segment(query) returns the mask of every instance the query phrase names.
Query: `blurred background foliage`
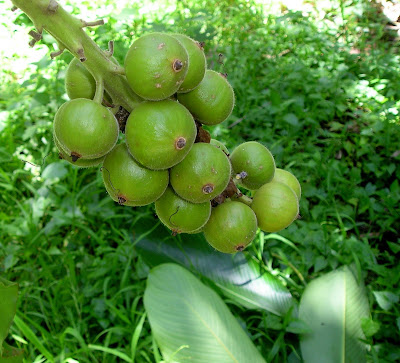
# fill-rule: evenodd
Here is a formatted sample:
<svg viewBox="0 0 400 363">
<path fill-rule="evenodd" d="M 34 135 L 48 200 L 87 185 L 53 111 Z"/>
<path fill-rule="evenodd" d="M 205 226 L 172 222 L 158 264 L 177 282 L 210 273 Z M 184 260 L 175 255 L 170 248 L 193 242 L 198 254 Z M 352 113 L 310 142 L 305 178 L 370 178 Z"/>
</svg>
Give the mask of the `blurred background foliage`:
<svg viewBox="0 0 400 363">
<path fill-rule="evenodd" d="M 353 264 L 366 284 L 373 318 L 364 323 L 371 361 L 394 362 L 400 360 L 399 258 L 400 145 L 400 65 L 397 29 L 375 1 L 362 0 L 277 2 L 246 0 L 115 1 L 107 0 L 61 1 L 66 9 L 86 20 L 105 19 L 106 25 L 88 31 L 101 48 L 106 49 L 109 40 L 115 40 L 115 56 L 122 65 L 126 51 L 135 38 L 149 31 L 182 32 L 205 44 L 209 68 L 226 73 L 236 93 L 236 106 L 231 117 L 222 124 L 209 129 L 213 136 L 226 144 L 230 150 L 243 141 L 256 140 L 266 145 L 274 155 L 277 166 L 291 170 L 302 183 L 301 219 L 273 237 L 260 233 L 247 253 L 255 258 L 286 285 L 298 301 L 307 282 L 342 265 Z M 143 220 L 155 220 L 153 207 L 130 208 L 118 206 L 107 195 L 98 169 L 77 169 L 59 160 L 52 139 L 52 119 L 58 107 L 67 100 L 64 88 L 65 69 L 72 56 L 66 52 L 52 61 L 48 54 L 58 48 L 49 34 L 33 48 L 28 48 L 30 20 L 18 10 L 12 14 L 10 1 L 0 1 L 0 52 L 2 65 L 0 73 L 0 271 L 2 276 L 20 284 L 18 322 L 12 326 L 10 341 L 28 351 L 28 361 L 93 362 L 118 361 L 114 351 L 129 352 L 133 332 L 140 334 L 136 350 L 136 362 L 151 362 L 160 359 L 147 320 L 140 326 L 143 309 L 142 299 L 148 268 L 133 247 L 144 235 L 138 232 Z M 232 311 L 268 362 L 299 361 L 298 333 L 285 318 L 263 311 L 247 310 L 226 299 Z M 168 237 L 168 230 L 158 229 L 158 234 Z"/>
</svg>

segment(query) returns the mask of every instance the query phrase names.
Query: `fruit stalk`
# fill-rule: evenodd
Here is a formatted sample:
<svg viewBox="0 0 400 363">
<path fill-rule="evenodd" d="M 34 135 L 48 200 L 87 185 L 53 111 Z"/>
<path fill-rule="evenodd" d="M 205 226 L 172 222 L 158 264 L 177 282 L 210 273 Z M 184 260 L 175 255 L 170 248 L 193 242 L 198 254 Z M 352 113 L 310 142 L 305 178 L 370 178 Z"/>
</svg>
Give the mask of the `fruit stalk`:
<svg viewBox="0 0 400 363">
<path fill-rule="evenodd" d="M 129 86 L 124 75 L 121 74 L 121 67 L 113 62 L 108 51 L 101 50 L 98 46 L 86 33 L 83 28 L 95 23 L 85 22 L 75 17 L 67 12 L 54 0 L 12 0 L 12 3 L 26 14 L 33 22 L 39 36 L 45 30 L 56 39 L 60 48 L 59 54 L 65 49 L 69 50 L 72 54 L 82 62 L 95 79 L 100 79 L 104 80 L 104 86 L 109 95 L 111 96 L 115 105 L 120 105 L 130 112 L 141 102 L 141 98 L 134 93 Z M 95 25 L 99 24 L 97 21 Z"/>
</svg>

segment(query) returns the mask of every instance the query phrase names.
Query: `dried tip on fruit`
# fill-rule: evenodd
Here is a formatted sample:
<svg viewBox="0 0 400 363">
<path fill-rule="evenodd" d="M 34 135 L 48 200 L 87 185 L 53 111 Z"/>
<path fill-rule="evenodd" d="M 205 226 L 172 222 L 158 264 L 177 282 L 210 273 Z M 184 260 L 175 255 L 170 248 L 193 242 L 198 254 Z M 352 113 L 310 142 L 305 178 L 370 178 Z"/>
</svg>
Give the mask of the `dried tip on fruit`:
<svg viewBox="0 0 400 363">
<path fill-rule="evenodd" d="M 18 8 L 17 6 L 13 6 L 11 9 L 12 12 L 14 12 L 19 9 Z"/>
<path fill-rule="evenodd" d="M 214 185 L 210 184 L 205 184 L 207 185 L 203 186 L 202 190 L 204 194 L 208 194 L 212 193 L 214 189 Z"/>
<path fill-rule="evenodd" d="M 126 198 L 122 196 L 118 196 L 118 204 L 120 205 L 124 205 L 122 204 L 126 203 L 127 199 Z"/>
<path fill-rule="evenodd" d="M 239 246 L 238 244 L 235 248 L 235 250 L 240 252 L 244 250 L 245 248 L 245 246 L 241 244 Z"/>
<path fill-rule="evenodd" d="M 180 150 L 184 148 L 186 144 L 186 139 L 182 137 L 180 137 L 176 140 L 175 144 L 175 148 L 178 150 Z"/>
<path fill-rule="evenodd" d="M 296 219 L 300 220 L 298 219 L 302 219 L 302 217 L 299 213 L 296 218 Z"/>
<path fill-rule="evenodd" d="M 81 155 L 75 152 L 71 152 L 71 156 L 70 154 L 72 161 L 72 162 L 76 162 L 80 157 L 81 159 Z"/>
<path fill-rule="evenodd" d="M 246 178 L 248 176 L 247 172 L 243 171 L 239 173 L 237 173 L 235 178 L 238 180 Z"/>
<path fill-rule="evenodd" d="M 183 66 L 183 62 L 181 60 L 177 59 L 173 62 L 173 70 L 176 72 L 178 72 L 182 70 Z"/>
<path fill-rule="evenodd" d="M 205 43 L 203 40 L 202 42 L 198 42 L 198 45 L 201 50 L 203 50 L 205 45 Z"/>
</svg>

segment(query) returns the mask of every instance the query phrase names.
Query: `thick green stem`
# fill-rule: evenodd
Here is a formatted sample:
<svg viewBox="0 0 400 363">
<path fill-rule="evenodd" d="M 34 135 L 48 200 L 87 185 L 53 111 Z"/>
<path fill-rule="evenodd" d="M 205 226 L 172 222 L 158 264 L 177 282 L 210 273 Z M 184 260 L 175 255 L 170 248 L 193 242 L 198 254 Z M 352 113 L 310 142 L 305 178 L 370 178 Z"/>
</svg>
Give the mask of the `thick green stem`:
<svg viewBox="0 0 400 363">
<path fill-rule="evenodd" d="M 40 35 L 44 29 L 56 39 L 61 49 L 63 48 L 67 49 L 76 57 L 80 59 L 93 76 L 97 79 L 103 79 L 105 89 L 112 98 L 116 105 L 120 105 L 130 112 L 143 100 L 132 91 L 121 71 L 121 66 L 117 65 L 111 60 L 107 51 L 101 50 L 93 40 L 87 35 L 83 29 L 88 23 L 78 19 L 64 10 L 55 0 L 12 0 L 13 4 L 27 14 L 34 24 Z"/>
</svg>

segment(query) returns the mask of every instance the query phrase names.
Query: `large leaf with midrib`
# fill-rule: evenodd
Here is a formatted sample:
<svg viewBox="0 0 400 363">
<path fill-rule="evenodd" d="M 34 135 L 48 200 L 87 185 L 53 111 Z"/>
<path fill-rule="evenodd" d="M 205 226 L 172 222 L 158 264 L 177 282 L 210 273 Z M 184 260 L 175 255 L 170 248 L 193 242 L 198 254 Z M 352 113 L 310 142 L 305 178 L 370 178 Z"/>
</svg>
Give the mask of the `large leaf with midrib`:
<svg viewBox="0 0 400 363">
<path fill-rule="evenodd" d="M 304 292 L 299 307 L 299 318 L 308 324 L 311 333 L 303 335 L 301 341 L 301 351 L 305 363 L 361 363 L 366 362 L 366 345 L 360 340 L 365 338 L 361 326 L 362 317 L 369 317 L 369 304 L 362 283 L 358 283 L 349 268 L 345 267 L 322 276 L 309 283 Z"/>
<path fill-rule="evenodd" d="M 148 276 L 147 285 L 144 296 L 144 304 L 149 320 L 153 335 L 166 361 L 188 362 L 195 363 L 213 362 L 224 363 L 261 363 L 265 362 L 260 354 L 248 336 L 222 300 L 213 290 L 203 284 L 191 273 L 179 265 L 168 263 L 155 267 Z"/>
<path fill-rule="evenodd" d="M 202 233 L 193 235 L 187 234 L 178 235 L 174 237 L 167 234 L 164 227 L 160 226 L 141 240 L 135 245 L 138 252 L 149 266 L 153 267 L 166 262 L 173 262 L 183 265 L 193 272 L 199 273 L 211 280 L 219 287 L 223 294 L 245 307 L 251 309 L 262 309 L 283 316 L 294 303 L 292 296 L 288 290 L 279 279 L 261 268 L 257 262 L 253 260 L 245 253 L 238 253 L 231 255 L 218 252 L 207 243 Z M 137 235 L 148 228 L 148 224 L 142 222 L 139 226 L 135 226 Z"/>
</svg>

